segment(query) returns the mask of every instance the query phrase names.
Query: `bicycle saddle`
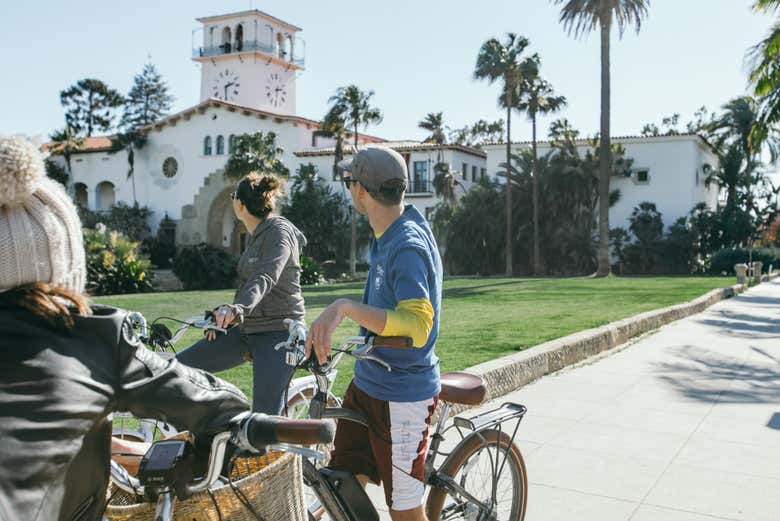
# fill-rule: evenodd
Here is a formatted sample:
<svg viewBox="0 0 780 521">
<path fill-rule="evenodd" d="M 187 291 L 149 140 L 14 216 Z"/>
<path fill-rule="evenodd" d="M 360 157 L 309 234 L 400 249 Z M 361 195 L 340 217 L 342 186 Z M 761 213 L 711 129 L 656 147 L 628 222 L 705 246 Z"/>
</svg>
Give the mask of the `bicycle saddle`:
<svg viewBox="0 0 780 521">
<path fill-rule="evenodd" d="M 440 378 L 441 384 L 441 392 L 439 396 L 440 400 L 455 404 L 476 405 L 481 403 L 486 395 L 487 389 L 484 380 L 479 376 L 463 372 L 451 372 L 442 374 Z"/>
</svg>

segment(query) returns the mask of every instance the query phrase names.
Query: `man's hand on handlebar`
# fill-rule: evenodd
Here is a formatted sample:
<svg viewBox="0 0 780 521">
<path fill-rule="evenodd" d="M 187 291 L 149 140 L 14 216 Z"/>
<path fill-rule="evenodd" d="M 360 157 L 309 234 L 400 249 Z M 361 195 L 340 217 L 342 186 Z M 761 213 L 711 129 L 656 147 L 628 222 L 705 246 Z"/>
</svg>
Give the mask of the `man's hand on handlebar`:
<svg viewBox="0 0 780 521">
<path fill-rule="evenodd" d="M 338 299 L 329 305 L 312 324 L 310 328 L 305 347 L 305 355 L 307 359 L 313 351 L 319 363 L 326 364 L 331 352 L 331 342 L 333 333 L 338 327 L 346 316 L 346 307 L 350 302 L 345 299 Z"/>
</svg>

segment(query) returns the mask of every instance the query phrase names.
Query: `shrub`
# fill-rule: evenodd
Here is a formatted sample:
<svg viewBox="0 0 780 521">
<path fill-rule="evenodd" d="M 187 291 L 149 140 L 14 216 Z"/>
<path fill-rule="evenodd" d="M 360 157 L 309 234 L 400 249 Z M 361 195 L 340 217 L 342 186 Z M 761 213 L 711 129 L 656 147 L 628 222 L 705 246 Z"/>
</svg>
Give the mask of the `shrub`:
<svg viewBox="0 0 780 521">
<path fill-rule="evenodd" d="M 176 250 L 175 243 L 167 238 L 158 236 L 145 238 L 142 244 L 142 251 L 149 256 L 151 263 L 156 267 L 162 269 L 170 269 L 173 265 L 173 260 L 176 255 Z"/>
<path fill-rule="evenodd" d="M 137 242 L 142 240 L 151 231 L 147 221 L 154 212 L 145 206 L 140 206 L 136 202 L 132 207 L 120 201 L 107 211 L 93 211 L 79 206 L 79 213 L 83 226 L 87 228 L 94 229 L 98 223 L 102 223 L 109 229 L 118 231 L 131 240 Z"/>
<path fill-rule="evenodd" d="M 85 251 L 87 256 L 88 288 L 91 294 L 98 295 L 147 292 L 153 289 L 149 261 L 139 255 L 138 243 L 131 241 L 119 232 L 110 230 L 103 225 L 98 224 L 95 229 L 84 229 L 84 236 Z"/>
<path fill-rule="evenodd" d="M 734 265 L 740 263 L 747 263 L 751 257 L 748 249 L 742 248 L 724 249 L 718 251 L 713 254 L 710 263 L 710 271 L 714 274 L 734 274 Z M 759 261 L 763 263 L 762 272 L 768 272 L 769 264 L 773 265 L 773 269 L 780 267 L 780 249 L 752 249 L 752 261 Z"/>
<path fill-rule="evenodd" d="M 325 282 L 325 279 L 323 275 L 321 266 L 310 257 L 306 256 L 300 256 L 301 274 L 300 281 L 302 285 L 316 285 Z"/>
<path fill-rule="evenodd" d="M 237 259 L 224 250 L 204 243 L 193 246 L 188 246 L 181 249 L 174 259 L 173 266 L 174 273 L 181 281 L 185 289 L 191 290 L 202 289 L 223 289 L 231 287 L 234 283 L 237 273 Z"/>
</svg>

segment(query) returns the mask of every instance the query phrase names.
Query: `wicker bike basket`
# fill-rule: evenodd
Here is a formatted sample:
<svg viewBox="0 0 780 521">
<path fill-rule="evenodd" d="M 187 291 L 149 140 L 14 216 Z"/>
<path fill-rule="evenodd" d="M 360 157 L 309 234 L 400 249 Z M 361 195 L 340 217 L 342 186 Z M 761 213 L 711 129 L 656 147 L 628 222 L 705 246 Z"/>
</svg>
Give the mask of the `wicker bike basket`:
<svg viewBox="0 0 780 521">
<path fill-rule="evenodd" d="M 235 486 L 240 490 L 258 514 L 266 521 L 307 521 L 307 515 L 304 503 L 301 457 L 288 453 L 270 452 L 263 456 L 236 459 L 231 475 Z M 196 494 L 184 501 L 175 500 L 173 521 L 256 521 L 257 519 L 239 499 L 229 484 L 213 486 L 210 494 L 206 492 Z M 154 521 L 155 504 L 141 502 L 134 496 L 126 493 L 112 483 L 108 491 L 110 499 L 105 514 L 110 521 Z M 219 513 L 214 503 L 218 505 Z"/>
</svg>

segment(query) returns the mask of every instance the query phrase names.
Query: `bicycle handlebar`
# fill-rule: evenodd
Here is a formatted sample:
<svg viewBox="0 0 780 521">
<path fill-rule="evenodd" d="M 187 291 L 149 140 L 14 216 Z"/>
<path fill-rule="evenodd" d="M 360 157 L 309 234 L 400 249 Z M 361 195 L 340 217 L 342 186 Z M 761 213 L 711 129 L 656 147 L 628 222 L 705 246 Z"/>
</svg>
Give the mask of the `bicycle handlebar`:
<svg viewBox="0 0 780 521">
<path fill-rule="evenodd" d="M 308 458 L 314 455 L 311 450 L 290 445 L 312 445 L 320 443 L 331 443 L 335 435 L 335 424 L 329 421 L 319 420 L 294 420 L 257 413 L 246 413 L 235 419 L 231 429 L 214 435 L 212 442 L 207 471 L 203 478 L 192 483 L 183 484 L 188 494 L 203 492 L 216 483 L 223 467 L 227 444 L 232 443 L 240 449 L 252 452 L 261 452 L 267 449 L 277 449 L 304 453 Z M 132 494 L 143 496 L 146 492 L 138 479 L 132 476 L 119 464 L 111 459 L 111 478 L 118 487 Z"/>
<path fill-rule="evenodd" d="M 408 337 L 396 336 L 377 336 L 372 337 L 374 347 L 400 348 L 403 349 L 412 347 L 413 343 L 412 339 Z"/>
<path fill-rule="evenodd" d="M 240 446 L 246 449 L 250 447 L 256 450 L 262 450 L 265 446 L 281 443 L 304 445 L 312 445 L 322 443 L 331 443 L 335 435 L 335 423 L 316 420 L 295 420 L 269 416 L 253 413 L 246 421 L 242 422 L 239 434 Z"/>
</svg>

